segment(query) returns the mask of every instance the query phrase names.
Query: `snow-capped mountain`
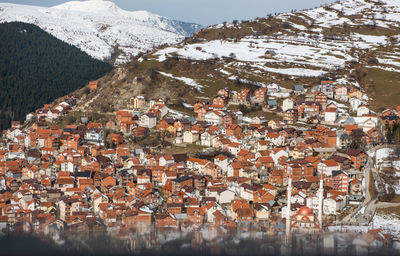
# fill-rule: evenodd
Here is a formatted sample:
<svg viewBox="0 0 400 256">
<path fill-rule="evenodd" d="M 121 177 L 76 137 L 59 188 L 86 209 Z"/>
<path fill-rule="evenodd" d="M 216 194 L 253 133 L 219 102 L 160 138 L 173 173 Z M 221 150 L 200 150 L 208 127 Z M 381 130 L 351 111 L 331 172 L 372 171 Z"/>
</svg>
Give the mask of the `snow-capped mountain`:
<svg viewBox="0 0 400 256">
<path fill-rule="evenodd" d="M 89 1 L 73 1 L 49 8 L 33 6 L 4 3 L 0 3 L 0 22 L 8 22 L 17 21 L 35 24 L 47 32 L 58 38 L 79 48 L 95 58 L 102 60 L 110 61 L 115 64 L 119 64 L 127 62 L 134 56 L 141 52 L 145 52 L 165 43 L 172 44 L 179 42 L 185 37 L 191 35 L 202 27 L 197 24 L 177 21 L 144 11 L 129 12 L 121 9 L 112 2 L 100 0 L 91 0 Z"/>
</svg>

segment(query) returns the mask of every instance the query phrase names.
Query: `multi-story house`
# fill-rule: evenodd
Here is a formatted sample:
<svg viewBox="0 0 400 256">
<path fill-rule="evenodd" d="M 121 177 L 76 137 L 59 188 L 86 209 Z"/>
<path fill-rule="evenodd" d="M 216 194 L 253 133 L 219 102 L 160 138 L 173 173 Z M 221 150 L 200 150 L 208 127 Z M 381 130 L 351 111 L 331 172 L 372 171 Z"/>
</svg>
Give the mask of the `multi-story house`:
<svg viewBox="0 0 400 256">
<path fill-rule="evenodd" d="M 215 110 L 216 111 L 211 111 L 205 114 L 205 121 L 213 125 L 217 125 L 218 126 L 222 125 L 223 122 L 224 112 Z"/>
<path fill-rule="evenodd" d="M 283 119 L 284 123 L 289 124 L 293 124 L 297 121 L 298 115 L 298 111 L 295 109 L 289 109 L 284 112 L 284 115 Z"/>
<path fill-rule="evenodd" d="M 146 100 L 144 96 L 140 95 L 138 95 L 131 98 L 131 105 L 133 109 L 137 109 L 139 110 L 144 108 L 146 104 Z"/>
<path fill-rule="evenodd" d="M 336 171 L 332 171 L 332 176 L 330 176 L 326 177 L 326 186 L 330 187 L 334 190 L 340 191 L 341 192 L 345 194 L 348 194 L 349 190 L 349 179 L 348 175 L 343 172 L 339 170 L 334 170 Z"/>
<path fill-rule="evenodd" d="M 321 92 L 320 92 L 316 94 L 315 97 L 315 101 L 319 103 L 320 105 L 325 106 L 326 106 L 328 98 L 328 97 L 325 93 Z"/>
<path fill-rule="evenodd" d="M 263 87 L 260 88 L 254 91 L 254 97 L 252 97 L 252 102 L 257 103 L 255 104 L 259 104 L 265 102 L 267 95 L 267 88 Z"/>
<path fill-rule="evenodd" d="M 148 129 L 154 128 L 157 124 L 157 118 L 155 114 L 151 113 L 146 113 L 140 117 L 140 125 L 143 127 L 150 128 Z"/>
<path fill-rule="evenodd" d="M 335 99 L 339 101 L 347 102 L 349 97 L 348 96 L 348 91 L 347 87 L 346 87 L 342 85 L 337 85 L 337 87 L 335 89 Z"/>
<path fill-rule="evenodd" d="M 331 159 L 327 159 L 329 160 L 325 160 L 318 164 L 318 173 L 323 173 L 324 176 L 332 176 L 332 172 L 334 171 L 338 171 L 341 169 L 340 164 L 335 161 Z"/>
</svg>

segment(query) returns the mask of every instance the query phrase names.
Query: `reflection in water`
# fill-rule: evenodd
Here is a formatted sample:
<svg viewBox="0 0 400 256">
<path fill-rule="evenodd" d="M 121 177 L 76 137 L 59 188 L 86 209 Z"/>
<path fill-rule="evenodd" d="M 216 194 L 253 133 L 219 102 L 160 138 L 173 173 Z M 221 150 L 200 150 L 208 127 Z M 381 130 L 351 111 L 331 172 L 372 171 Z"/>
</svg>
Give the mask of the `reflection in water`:
<svg viewBox="0 0 400 256">
<path fill-rule="evenodd" d="M 23 235 L 11 233 L 0 240 L 1 255 L 58 255 L 171 255 L 308 255 L 392 255 L 398 252 L 391 249 L 393 245 L 374 241 L 370 243 L 365 234 L 343 233 L 327 233 L 315 235 L 293 234 L 288 242 L 284 235 L 268 235 L 263 231 L 241 230 L 222 230 L 218 228 L 201 228 L 187 232 L 172 230 L 148 230 L 144 232 L 131 231 L 123 234 L 93 233 L 64 233 L 57 235 Z"/>
</svg>

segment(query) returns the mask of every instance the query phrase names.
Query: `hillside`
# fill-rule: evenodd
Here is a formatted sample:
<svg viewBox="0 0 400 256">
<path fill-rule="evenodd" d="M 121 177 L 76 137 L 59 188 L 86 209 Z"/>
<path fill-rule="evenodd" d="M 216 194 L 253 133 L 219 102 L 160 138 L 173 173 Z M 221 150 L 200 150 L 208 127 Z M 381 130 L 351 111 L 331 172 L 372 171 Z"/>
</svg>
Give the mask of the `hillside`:
<svg viewBox="0 0 400 256">
<path fill-rule="evenodd" d="M 0 22 L 7 22 L 16 21 L 34 24 L 61 40 L 77 47 L 84 51 L 93 57 L 116 65 L 127 62 L 139 53 L 149 51 L 162 44 L 171 44 L 176 43 L 191 35 L 200 29 L 201 25 L 173 20 L 154 14 L 144 11 L 129 12 L 121 9 L 112 2 L 99 0 L 92 0 L 88 1 L 73 1 L 49 8 L 34 6 L 0 3 Z"/>
<path fill-rule="evenodd" d="M 313 9 L 263 18 L 232 24 L 219 24 L 203 30 L 177 47 L 171 47 L 155 52 L 152 59 L 162 62 L 171 57 L 178 57 L 194 61 L 215 59 L 219 65 L 215 68 L 219 71 L 216 75 L 232 79 L 239 77 L 243 79 L 254 80 L 265 83 L 278 82 L 290 88 L 297 83 L 306 83 L 313 82 L 317 78 L 328 77 L 332 79 L 336 77 L 342 78 L 344 83 L 359 83 L 374 100 L 373 104 L 375 108 L 380 108 L 390 105 L 397 104 L 397 100 L 400 95 L 400 88 L 393 84 L 397 80 L 400 64 L 398 52 L 399 48 L 400 20 L 400 1 L 351 0 Z M 272 56 L 265 53 L 272 51 Z"/>
<path fill-rule="evenodd" d="M 59 97 L 67 94 L 87 84 L 87 82 L 103 75 L 111 69 L 110 65 L 92 58 L 75 47 L 67 44 L 57 39 L 34 25 L 16 22 L 0 24 L 0 63 L 0 127 L 3 129 L 8 127 L 11 119 L 16 120 L 24 120 L 26 114 L 37 109 Z"/>
<path fill-rule="evenodd" d="M 150 98 L 159 97 L 167 97 L 172 105 L 179 105 L 176 109 L 193 115 L 190 109 L 183 108 L 181 102 L 192 104 L 201 99 L 210 99 L 219 88 L 228 86 L 234 89 L 247 87 L 253 90 L 258 86 L 276 83 L 291 90 L 295 84 L 314 85 L 322 80 L 329 79 L 338 80 L 344 85 L 361 86 L 370 98 L 363 98 L 376 111 L 397 105 L 400 94 L 400 87 L 397 81 L 400 76 L 399 36 L 400 32 L 400 2 L 389 0 L 349 0 L 317 8 L 240 22 L 218 24 L 201 30 L 193 36 L 174 46 L 164 46 L 114 70 L 100 80 L 104 83 L 102 89 L 88 96 L 91 104 L 82 103 L 81 111 L 96 111 L 102 107 L 110 113 L 118 109 L 125 108 L 133 95 L 144 94 Z"/>
</svg>

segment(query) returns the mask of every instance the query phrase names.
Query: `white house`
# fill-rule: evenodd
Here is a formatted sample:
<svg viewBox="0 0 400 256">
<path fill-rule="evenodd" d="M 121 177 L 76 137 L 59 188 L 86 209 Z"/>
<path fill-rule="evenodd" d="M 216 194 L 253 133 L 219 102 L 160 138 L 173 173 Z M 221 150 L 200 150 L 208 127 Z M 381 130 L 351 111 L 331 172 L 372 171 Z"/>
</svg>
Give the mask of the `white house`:
<svg viewBox="0 0 400 256">
<path fill-rule="evenodd" d="M 150 129 L 156 126 L 157 122 L 157 116 L 151 113 L 148 113 L 143 115 L 140 118 L 140 125 L 143 127 L 149 128 Z"/>
<path fill-rule="evenodd" d="M 103 146 L 104 144 L 104 136 L 103 129 L 99 129 L 95 128 L 96 129 L 88 129 L 85 134 L 85 141 L 92 143 L 99 146 Z"/>
<path fill-rule="evenodd" d="M 339 148 L 347 148 L 351 143 L 351 136 L 347 134 L 344 130 L 338 130 L 337 133 L 337 145 L 335 145 Z"/>
<path fill-rule="evenodd" d="M 216 111 L 211 111 L 205 114 L 205 121 L 213 125 L 220 126 L 218 125 L 222 125 L 224 113 L 221 111 L 214 110 Z"/>
<path fill-rule="evenodd" d="M 159 165 L 162 166 L 168 166 L 174 164 L 174 162 L 175 162 L 173 157 L 171 156 L 173 155 L 163 155 L 165 156 L 161 156 L 159 160 Z"/>
<path fill-rule="evenodd" d="M 215 216 L 214 214 L 217 210 L 221 212 L 221 214 L 223 210 L 222 207 L 217 204 L 216 204 L 209 209 L 207 209 L 206 214 L 207 222 L 212 223 L 214 223 Z"/>
<path fill-rule="evenodd" d="M 237 111 L 236 110 L 235 115 L 237 119 L 237 122 L 240 123 L 242 122 L 243 118 L 243 113 L 241 111 Z"/>
<path fill-rule="evenodd" d="M 176 137 L 174 140 L 174 143 L 177 144 L 182 144 L 183 142 L 183 138 L 181 135 L 180 137 Z"/>
<path fill-rule="evenodd" d="M 7 152 L 7 154 L 8 158 L 13 159 L 25 159 L 25 152 L 23 151 L 11 151 Z"/>
<path fill-rule="evenodd" d="M 272 83 L 268 85 L 267 86 L 267 94 L 268 96 L 272 96 L 272 94 L 277 93 L 281 91 L 281 87 L 278 84 Z"/>
<path fill-rule="evenodd" d="M 61 106 L 62 102 L 61 104 L 54 108 L 56 110 L 59 112 L 61 112 L 65 109 L 63 108 L 69 106 L 69 104 L 65 103 L 64 101 L 65 104 L 62 105 Z M 66 104 L 67 104 L 68 105 L 64 105 Z"/>
<path fill-rule="evenodd" d="M 253 201 L 254 197 L 254 193 L 257 191 L 257 187 L 251 185 L 246 183 L 242 183 L 240 187 L 240 197 L 244 199 L 249 201 Z"/>
<path fill-rule="evenodd" d="M 152 108 L 157 104 L 164 104 L 166 103 L 162 100 L 164 99 L 158 98 L 154 99 L 153 99 L 149 101 L 149 107 Z"/>
<path fill-rule="evenodd" d="M 311 196 L 308 196 L 306 199 L 306 206 L 310 208 L 315 212 L 319 211 L 318 210 L 319 202 L 319 192 L 318 192 Z"/>
<path fill-rule="evenodd" d="M 22 130 L 17 128 L 15 129 L 7 129 L 7 138 L 11 140 L 16 141 L 16 137 L 20 136 L 24 134 Z"/>
<path fill-rule="evenodd" d="M 229 168 L 231 162 L 228 157 L 221 155 L 217 155 L 219 156 L 214 157 L 214 163 L 222 169 L 222 172 L 226 174 Z"/>
<path fill-rule="evenodd" d="M 288 89 L 281 89 L 283 88 L 278 85 L 273 83 L 268 85 L 267 86 L 267 96 L 281 98 L 285 98 L 290 97 L 290 95 L 292 92 L 292 90 Z"/>
<path fill-rule="evenodd" d="M 348 100 L 348 92 L 347 87 L 346 87 L 342 85 L 338 85 L 335 89 L 335 99 L 340 101 L 347 102 Z"/>
<path fill-rule="evenodd" d="M 262 140 L 258 140 L 257 145 L 257 151 L 267 150 L 268 148 L 268 141 Z"/>
<path fill-rule="evenodd" d="M 290 96 L 292 92 L 292 90 L 288 89 L 283 89 L 279 92 L 275 93 L 271 93 L 271 96 L 278 98 L 285 98 L 290 97 Z"/>
<path fill-rule="evenodd" d="M 218 194 L 218 192 L 216 188 L 214 187 L 207 187 L 205 191 L 205 195 L 208 197 L 213 197 L 217 198 Z"/>
<path fill-rule="evenodd" d="M 258 116 L 254 117 L 252 121 L 253 121 L 254 124 L 260 124 L 264 122 L 265 120 L 266 119 L 262 116 Z"/>
<path fill-rule="evenodd" d="M 339 163 L 331 159 L 327 160 L 325 160 L 319 163 L 317 167 L 318 172 L 321 173 L 322 173 L 327 176 L 332 176 L 332 171 L 340 170 L 341 168 Z"/>
<path fill-rule="evenodd" d="M 337 215 L 339 210 L 340 211 L 343 210 L 346 205 L 346 198 L 342 196 L 334 196 L 326 198 L 323 201 L 323 213 L 327 215 L 334 214 L 332 215 Z"/>
<path fill-rule="evenodd" d="M 351 107 L 351 111 L 356 112 L 357 112 L 358 107 L 362 104 L 361 100 L 357 98 L 353 97 L 351 98 L 350 98 L 349 102 Z"/>
<path fill-rule="evenodd" d="M 212 138 L 214 138 L 214 135 L 212 135 L 207 131 L 203 132 L 200 136 L 200 143 L 202 146 L 206 146 L 211 147 L 212 145 Z"/>
<path fill-rule="evenodd" d="M 363 129 L 364 132 L 366 132 L 373 128 L 376 128 L 378 125 L 378 117 L 375 115 L 362 115 L 364 116 L 360 116 L 354 117 L 354 120 L 359 127 Z"/>
<path fill-rule="evenodd" d="M 30 113 L 26 115 L 26 121 L 32 121 L 36 118 L 35 117 L 34 113 Z"/>
<path fill-rule="evenodd" d="M 282 134 L 276 133 L 268 133 L 265 138 L 265 140 L 270 142 L 276 146 L 281 146 L 285 144 L 285 138 Z"/>
<path fill-rule="evenodd" d="M 325 114 L 324 118 L 325 122 L 335 123 L 334 122 L 336 121 L 337 117 L 337 110 L 334 108 L 328 108 L 325 110 Z"/>
<path fill-rule="evenodd" d="M 61 114 L 59 110 L 55 109 L 51 110 L 50 109 L 47 113 L 47 117 L 45 117 L 49 120 L 53 120 L 58 118 Z"/>
<path fill-rule="evenodd" d="M 366 120 L 361 124 L 363 125 L 360 125 L 362 128 L 364 132 L 366 132 L 374 128 L 376 128 L 377 125 L 376 122 L 375 122 L 370 118 Z"/>
<path fill-rule="evenodd" d="M 76 171 L 77 170 L 77 166 L 71 162 L 69 161 L 61 163 L 61 171 L 67 172 L 71 172 L 72 173 Z"/>
<path fill-rule="evenodd" d="M 162 179 L 160 180 L 162 180 L 160 185 L 164 186 L 165 184 L 166 186 L 168 179 L 168 177 L 165 171 L 164 173 L 163 171 L 162 175 Z"/>
<path fill-rule="evenodd" d="M 294 100 L 290 98 L 285 98 L 287 99 L 283 100 L 282 105 L 282 111 L 284 112 L 290 109 L 293 109 L 294 107 Z"/>
<path fill-rule="evenodd" d="M 237 143 L 232 143 L 230 144 L 229 144 L 227 148 L 230 153 L 236 156 L 237 156 L 237 155 L 242 148 L 243 148 L 241 144 Z"/>
<path fill-rule="evenodd" d="M 221 204 L 230 203 L 234 200 L 236 195 L 233 191 L 226 189 L 222 189 L 218 191 L 218 194 L 216 198 L 218 203 Z"/>
<path fill-rule="evenodd" d="M 166 105 L 164 104 L 158 104 L 152 107 L 156 109 L 159 111 L 160 111 L 160 116 L 161 120 L 165 115 L 167 115 L 169 111 Z"/>
<path fill-rule="evenodd" d="M 184 143 L 188 143 L 190 144 L 194 143 L 199 139 L 199 135 L 197 131 L 192 130 L 190 131 L 185 131 L 183 135 L 183 141 Z"/>
<path fill-rule="evenodd" d="M 364 104 L 363 104 L 359 106 L 358 105 L 357 112 L 357 116 L 361 116 L 366 115 L 370 113 L 370 110 L 368 106 Z"/>
</svg>

